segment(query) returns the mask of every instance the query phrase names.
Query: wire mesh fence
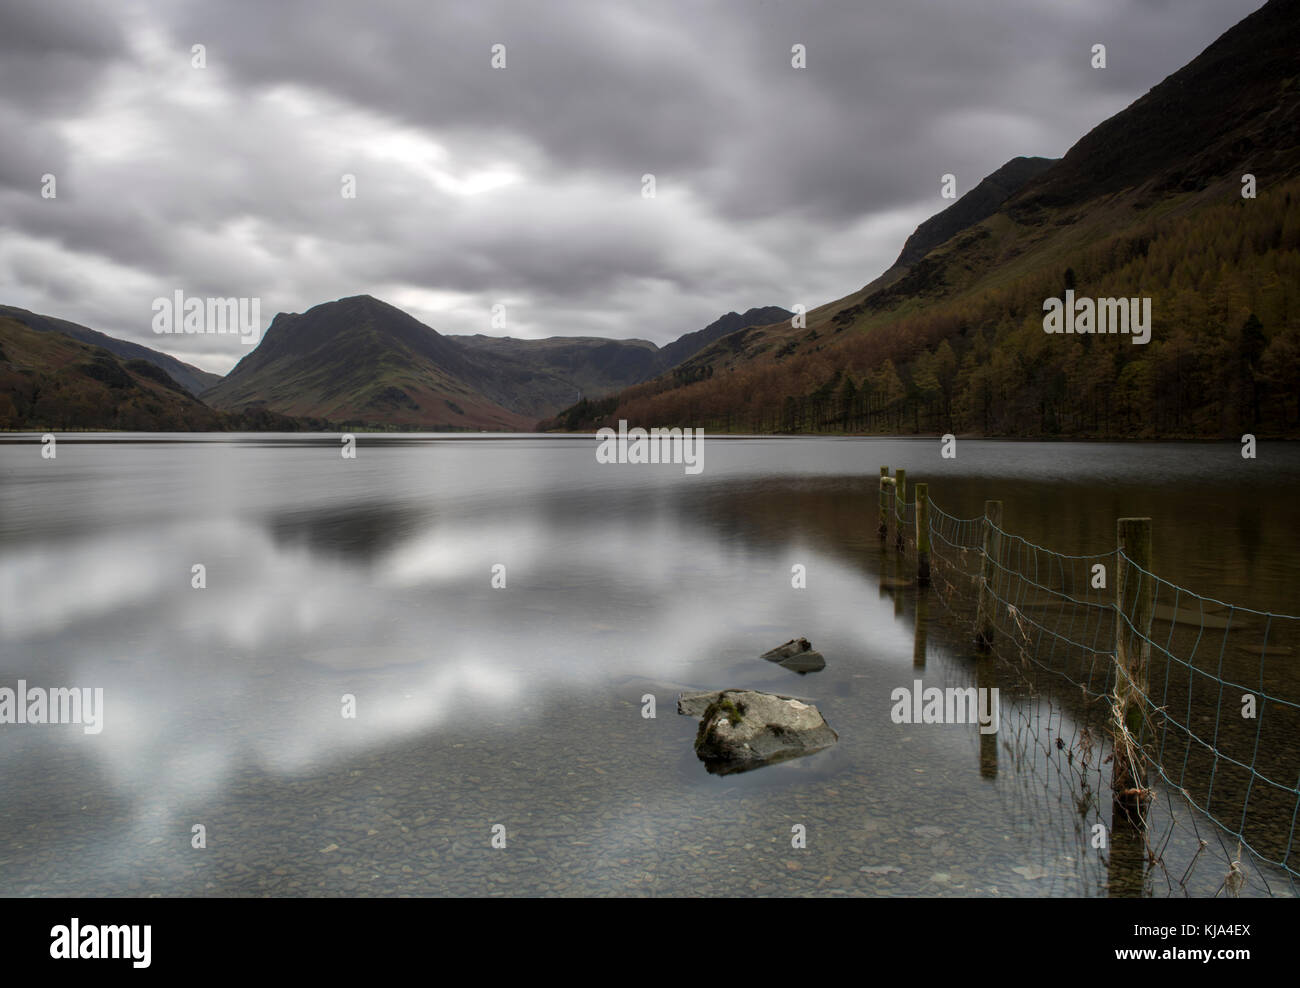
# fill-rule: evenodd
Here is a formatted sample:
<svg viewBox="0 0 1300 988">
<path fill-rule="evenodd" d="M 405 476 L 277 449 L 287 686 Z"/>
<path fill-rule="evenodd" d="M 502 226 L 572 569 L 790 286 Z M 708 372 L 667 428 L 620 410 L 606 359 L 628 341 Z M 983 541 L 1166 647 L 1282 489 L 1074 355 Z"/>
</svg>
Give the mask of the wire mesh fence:
<svg viewBox="0 0 1300 988">
<path fill-rule="evenodd" d="M 1019 742 L 1056 758 L 1058 779 L 1078 797 L 1082 816 L 1110 817 L 1112 786 L 1096 784 L 1117 756 L 1131 750 L 1142 771 L 1139 795 L 1138 857 L 1146 894 L 1295 894 L 1300 862 L 1296 831 L 1300 808 L 1300 618 L 1231 605 L 1175 585 L 1141 566 L 1119 546 L 1088 554 L 1068 554 L 1039 545 L 1009 531 L 991 517 L 958 518 L 926 498 L 930 585 L 949 614 L 969 624 L 975 641 L 987 621 L 991 650 L 1015 671 L 1037 703 L 1069 702 L 1073 737 L 1041 736 Z M 887 543 L 915 555 L 917 499 L 882 471 L 880 520 L 889 527 Z M 1048 725 L 1035 715 L 1017 725 L 1017 738 L 1049 733 Z M 1124 695 L 1133 696 L 1136 718 L 1116 722 Z M 1119 656 L 1140 655 L 1142 675 L 1131 676 Z M 1121 566 L 1127 583 L 1121 604 L 1116 589 Z"/>
<path fill-rule="evenodd" d="M 1139 693 L 1142 703 L 1142 743 L 1149 752 L 1148 763 L 1166 785 L 1175 789 L 1258 858 L 1283 868 L 1293 877 L 1300 873 L 1300 849 L 1295 846 L 1297 814 L 1300 810 L 1300 785 L 1295 746 L 1300 736 L 1300 691 L 1294 655 L 1300 640 L 1300 619 L 1227 604 L 1181 588 L 1138 566 L 1121 551 L 1122 561 L 1148 589 L 1154 604 L 1150 621 L 1140 628 L 1125 608 L 1117 607 L 1120 639 L 1149 654 L 1146 689 Z"/>
</svg>

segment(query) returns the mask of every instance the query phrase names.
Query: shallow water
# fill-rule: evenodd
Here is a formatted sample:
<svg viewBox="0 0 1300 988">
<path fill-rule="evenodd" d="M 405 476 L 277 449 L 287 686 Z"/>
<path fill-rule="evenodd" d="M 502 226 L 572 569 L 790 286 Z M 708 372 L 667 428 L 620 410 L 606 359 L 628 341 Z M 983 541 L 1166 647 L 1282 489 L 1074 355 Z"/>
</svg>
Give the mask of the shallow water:
<svg viewBox="0 0 1300 988">
<path fill-rule="evenodd" d="M 91 736 L 74 725 L 0 725 L 0 895 L 650 894 L 1105 895 L 1132 884 L 1134 875 L 1088 842 L 1094 817 L 1077 809 L 1071 771 L 1042 739 L 1078 735 L 1077 710 L 1027 695 L 1010 669 L 973 659 L 965 620 L 910 586 L 910 570 L 875 540 L 877 466 L 904 467 L 952 515 L 975 516 L 988 496 L 1005 501 L 1004 528 L 1069 553 L 1110 548 L 1118 515 L 1152 515 L 1155 568 L 1163 577 L 1232 602 L 1296 614 L 1300 450 L 1266 445 L 1248 462 L 1233 444 L 1061 444 L 961 442 L 957 460 L 940 460 L 934 441 L 818 439 L 708 439 L 700 476 L 675 465 L 598 465 L 590 437 L 361 437 L 356 460 L 342 459 L 334 436 L 117 436 L 61 438 L 55 460 L 43 460 L 33 436 L 0 444 L 0 685 L 104 687 L 104 730 Z M 691 751 L 696 723 L 673 709 L 678 690 L 735 686 L 811 697 L 841 738 L 832 750 L 742 775 L 710 776 Z M 890 692 L 922 677 L 926 686 L 1000 686 L 1002 729 L 983 738 L 975 725 L 900 725 L 890 721 Z M 802 677 L 757 656 L 802 634 L 828 659 L 826 670 Z M 1192 892 L 1212 895 L 1223 869 L 1193 871 Z M 1168 851 L 1169 871 L 1196 846 L 1186 826 Z M 806 566 L 807 589 L 791 588 L 793 565 Z M 206 589 L 190 586 L 195 563 L 206 566 Z M 206 828 L 206 848 L 191 847 L 194 825 Z M 806 849 L 790 846 L 795 826 L 806 828 Z M 357 717 L 343 718 L 344 695 L 355 696 Z M 494 825 L 504 828 L 506 847 L 493 848 Z M 507 586 L 490 585 L 499 563 Z M 658 715 L 641 716 L 649 693 Z"/>
</svg>

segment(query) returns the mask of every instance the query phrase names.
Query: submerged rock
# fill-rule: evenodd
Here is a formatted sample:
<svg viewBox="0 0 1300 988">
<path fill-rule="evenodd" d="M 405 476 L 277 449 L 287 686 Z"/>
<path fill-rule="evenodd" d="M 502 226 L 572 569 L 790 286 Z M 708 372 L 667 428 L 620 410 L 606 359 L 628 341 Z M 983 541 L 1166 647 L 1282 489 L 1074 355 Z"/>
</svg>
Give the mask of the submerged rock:
<svg viewBox="0 0 1300 988">
<path fill-rule="evenodd" d="M 811 645 L 807 638 L 793 639 L 764 653 L 761 657 L 773 661 L 778 661 L 811 650 Z"/>
<path fill-rule="evenodd" d="M 818 752 L 837 743 L 838 737 L 814 706 L 797 699 L 749 690 L 733 689 L 717 692 L 704 708 L 695 743 L 696 754 L 712 774 L 731 774 Z M 679 712 L 696 709 L 705 694 L 679 698 Z"/>
<path fill-rule="evenodd" d="M 748 692 L 734 688 L 726 690 L 698 691 L 684 691 L 679 693 L 677 701 L 677 713 L 697 718 L 701 718 L 709 706 L 724 693 L 731 692 Z M 778 694 L 768 694 L 784 700 L 796 700 L 806 704 L 812 704 L 813 700 L 807 697 L 793 696 Z"/>
<path fill-rule="evenodd" d="M 694 692 L 683 692 L 679 694 L 677 702 L 677 713 L 698 718 L 702 716 L 709 706 L 720 696 L 723 691 L 696 691 Z"/>
<path fill-rule="evenodd" d="M 792 640 L 764 653 L 761 657 L 802 675 L 824 669 L 826 664 L 824 657 L 812 647 L 806 637 Z"/>
</svg>

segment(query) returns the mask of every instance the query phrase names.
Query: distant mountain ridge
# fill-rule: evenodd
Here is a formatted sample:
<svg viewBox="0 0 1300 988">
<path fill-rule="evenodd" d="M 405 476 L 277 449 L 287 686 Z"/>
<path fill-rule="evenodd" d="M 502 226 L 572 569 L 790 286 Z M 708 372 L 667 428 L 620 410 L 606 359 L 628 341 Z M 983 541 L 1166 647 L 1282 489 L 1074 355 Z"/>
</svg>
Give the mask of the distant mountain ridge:
<svg viewBox="0 0 1300 988">
<path fill-rule="evenodd" d="M 742 315 L 733 312 L 661 349 L 648 341 L 566 337 L 531 340 L 477 336 L 445 336 L 392 305 L 364 294 L 314 306 L 305 313 L 279 313 L 255 348 L 223 379 L 200 396 L 217 409 L 232 410 L 260 407 L 290 416 L 320 418 L 362 427 L 380 427 L 521 430 L 587 395 L 603 395 L 654 376 L 713 340 L 738 328 L 790 318 L 791 313 L 779 307 L 753 308 Z"/>
<path fill-rule="evenodd" d="M 661 348 L 646 340 L 585 337 L 553 337 L 535 340 L 480 335 L 446 337 L 466 348 L 495 358 L 495 371 L 502 376 L 513 398 L 503 399 L 508 406 L 543 417 L 583 398 L 601 397 L 674 368 L 711 343 L 737 330 L 791 320 L 793 313 L 779 306 L 754 307 L 742 314 L 732 311 L 700 330 L 687 333 Z M 535 392 L 538 399 L 529 402 L 526 395 Z"/>
<path fill-rule="evenodd" d="M 754 308 L 742 315 L 731 312 L 704 329 L 685 335 L 661 350 L 649 341 L 569 337 L 528 340 L 482 336 L 445 336 L 399 309 L 366 294 L 319 304 L 303 314 L 277 314 L 258 346 L 201 396 L 215 407 L 230 410 L 260 406 L 287 415 L 316 417 L 362 426 L 515 430 L 531 428 L 534 423 L 587 395 L 603 395 L 652 377 L 733 328 L 789 318 L 791 313 L 778 307 Z"/>
<path fill-rule="evenodd" d="M 364 294 L 319 304 L 306 312 L 277 314 L 259 342 L 224 379 L 136 343 L 116 339 L 83 326 L 9 306 L 0 306 L 0 315 L 33 331 L 86 343 L 114 354 L 131 364 L 148 364 L 146 377 L 203 400 L 204 412 L 166 413 L 188 429 L 210 411 L 209 427 L 220 429 L 232 413 L 294 429 L 290 419 L 363 428 L 529 430 L 538 421 L 587 395 L 603 395 L 654 376 L 734 328 L 787 318 L 792 314 L 778 307 L 754 308 L 743 314 L 729 313 L 702 330 L 685 334 L 662 350 L 650 341 L 575 337 L 524 340 L 483 336 L 444 336 L 396 307 Z M 83 408 L 75 416 L 85 426 L 90 422 Z M 64 352 L 55 347 L 44 352 L 53 359 Z M 115 412 L 106 421 L 121 420 Z"/>
</svg>

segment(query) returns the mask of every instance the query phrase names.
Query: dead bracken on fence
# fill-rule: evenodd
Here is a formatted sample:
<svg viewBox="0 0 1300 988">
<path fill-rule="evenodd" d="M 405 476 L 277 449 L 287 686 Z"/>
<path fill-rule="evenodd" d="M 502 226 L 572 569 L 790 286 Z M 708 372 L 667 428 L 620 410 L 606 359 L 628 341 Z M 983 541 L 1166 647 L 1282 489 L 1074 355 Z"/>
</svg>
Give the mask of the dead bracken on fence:
<svg viewBox="0 0 1300 988">
<path fill-rule="evenodd" d="M 1153 573 L 1150 519 L 1117 519 L 1116 545 L 1098 553 L 1071 555 L 1037 545 L 1004 529 L 1001 501 L 987 501 L 983 516 L 957 519 L 936 504 L 927 484 L 915 484 L 915 499 L 907 501 L 904 471 L 881 467 L 878 534 L 883 549 L 915 550 L 918 587 L 932 587 L 943 601 L 974 603 L 972 645 L 1010 659 L 1037 688 L 1058 689 L 1068 682 L 1102 719 L 1111 748 L 1113 798 L 1117 816 L 1143 833 L 1149 865 L 1160 856 L 1145 831 L 1157 783 L 1171 800 L 1180 797 L 1238 845 L 1222 887 L 1234 894 L 1243 880 L 1242 854 L 1282 871 L 1294 894 L 1300 871 L 1297 825 L 1300 814 L 1300 618 L 1228 604 L 1173 584 Z"/>
</svg>

